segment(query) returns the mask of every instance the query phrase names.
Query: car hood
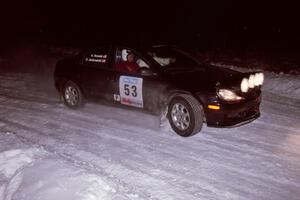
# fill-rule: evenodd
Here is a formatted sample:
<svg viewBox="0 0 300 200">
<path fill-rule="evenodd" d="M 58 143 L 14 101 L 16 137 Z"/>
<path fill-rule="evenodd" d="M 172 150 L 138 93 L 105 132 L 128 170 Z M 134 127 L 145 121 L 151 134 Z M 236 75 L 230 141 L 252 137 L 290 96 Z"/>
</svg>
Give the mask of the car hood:
<svg viewBox="0 0 300 200">
<path fill-rule="evenodd" d="M 236 71 L 229 69 L 211 66 L 206 67 L 208 68 L 200 69 L 177 69 L 167 70 L 167 74 L 177 88 L 183 89 L 191 92 L 195 92 L 199 90 L 215 90 L 216 86 L 221 87 L 232 88 L 239 88 L 242 78 L 247 76 L 246 74 Z"/>
</svg>

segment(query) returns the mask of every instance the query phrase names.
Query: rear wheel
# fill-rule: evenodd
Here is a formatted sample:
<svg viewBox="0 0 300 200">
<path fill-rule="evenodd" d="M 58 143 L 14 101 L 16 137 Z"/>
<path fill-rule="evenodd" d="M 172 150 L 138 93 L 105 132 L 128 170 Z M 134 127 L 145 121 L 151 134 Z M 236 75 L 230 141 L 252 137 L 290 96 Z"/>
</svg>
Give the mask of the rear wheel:
<svg viewBox="0 0 300 200">
<path fill-rule="evenodd" d="M 71 81 L 68 81 L 64 86 L 62 91 L 64 102 L 68 107 L 75 109 L 83 106 L 84 102 L 83 95 L 81 90 L 78 85 Z"/>
<path fill-rule="evenodd" d="M 203 123 L 204 114 L 202 105 L 193 97 L 189 95 L 183 94 L 179 95 L 178 95 L 173 98 L 169 105 L 168 116 L 170 124 L 173 130 L 179 135 L 185 137 L 191 136 L 201 131 Z"/>
</svg>

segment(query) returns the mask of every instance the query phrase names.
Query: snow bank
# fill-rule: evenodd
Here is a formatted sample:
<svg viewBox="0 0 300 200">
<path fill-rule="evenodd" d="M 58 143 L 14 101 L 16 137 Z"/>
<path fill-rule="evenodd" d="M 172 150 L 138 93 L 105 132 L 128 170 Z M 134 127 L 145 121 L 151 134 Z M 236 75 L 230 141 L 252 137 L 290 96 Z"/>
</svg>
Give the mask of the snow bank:
<svg viewBox="0 0 300 200">
<path fill-rule="evenodd" d="M 31 148 L 27 149 L 16 149 L 3 152 L 0 153 L 0 182 L 7 182 L 0 186 L 0 200 L 10 200 L 14 199 L 23 200 L 54 200 L 64 200 L 68 199 L 77 200 L 99 200 L 112 199 L 113 195 L 116 191 L 104 181 L 101 177 L 91 173 L 87 173 L 85 170 L 79 169 L 72 164 L 58 158 L 42 158 L 44 153 L 42 150 L 35 148 Z"/>
<path fill-rule="evenodd" d="M 0 184 L 3 180 L 4 181 L 8 183 L 5 185 L 1 185 L 0 188 L 0 199 L 7 200 L 13 199 L 12 198 L 13 194 L 17 191 L 21 183 L 22 179 L 22 169 L 34 162 L 38 157 L 44 154 L 44 151 L 40 149 L 36 148 L 31 148 L 27 149 L 16 149 L 5 151 L 0 153 Z"/>
<path fill-rule="evenodd" d="M 266 79 L 264 84 L 263 89 L 267 91 L 270 91 L 277 94 L 291 97 L 295 98 L 300 99 L 300 76 L 298 75 L 282 74 L 284 73 L 278 74 L 268 72 L 266 73 L 265 71 L 266 77 Z"/>
<path fill-rule="evenodd" d="M 55 159 L 47 159 L 39 162 L 35 163 L 35 165 L 27 168 L 22 171 L 23 176 L 23 180 L 19 187 L 18 191 L 14 195 L 14 199 L 31 200 L 36 200 L 40 199 L 47 200 L 49 199 L 62 200 L 70 199 L 75 200 L 86 200 L 111 199 L 112 194 L 116 191 L 112 188 L 104 181 L 98 176 L 86 172 L 78 169 L 63 162 Z"/>
<path fill-rule="evenodd" d="M 6 177 L 10 177 L 15 174 L 16 171 L 21 168 L 32 162 L 33 162 L 36 149 L 23 150 L 21 149 L 13 149 L 15 150 L 11 150 L 3 152 L 0 155 L 0 162 L 1 160 L 0 167 L 0 172 Z"/>
</svg>

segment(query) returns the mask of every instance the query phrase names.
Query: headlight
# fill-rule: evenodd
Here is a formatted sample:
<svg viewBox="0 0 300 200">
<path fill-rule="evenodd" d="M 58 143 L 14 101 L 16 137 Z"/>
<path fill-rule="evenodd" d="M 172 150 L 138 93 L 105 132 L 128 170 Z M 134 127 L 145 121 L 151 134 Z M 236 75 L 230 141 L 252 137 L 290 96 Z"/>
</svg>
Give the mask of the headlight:
<svg viewBox="0 0 300 200">
<path fill-rule="evenodd" d="M 218 96 L 222 99 L 226 101 L 236 101 L 241 100 L 244 98 L 237 95 L 236 94 L 236 93 L 230 90 L 226 89 L 219 89 L 217 92 Z"/>
</svg>

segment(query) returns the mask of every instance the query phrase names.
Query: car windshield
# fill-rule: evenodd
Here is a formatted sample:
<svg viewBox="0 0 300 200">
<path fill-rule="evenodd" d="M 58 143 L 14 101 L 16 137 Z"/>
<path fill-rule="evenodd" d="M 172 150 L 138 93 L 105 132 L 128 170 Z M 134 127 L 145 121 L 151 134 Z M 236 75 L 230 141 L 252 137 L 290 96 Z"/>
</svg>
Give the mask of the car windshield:
<svg viewBox="0 0 300 200">
<path fill-rule="evenodd" d="M 199 63 L 185 52 L 179 49 L 173 47 L 163 46 L 161 47 L 152 47 L 148 52 L 149 55 L 158 63 L 164 68 L 169 69 L 195 69 L 199 68 Z"/>
</svg>

